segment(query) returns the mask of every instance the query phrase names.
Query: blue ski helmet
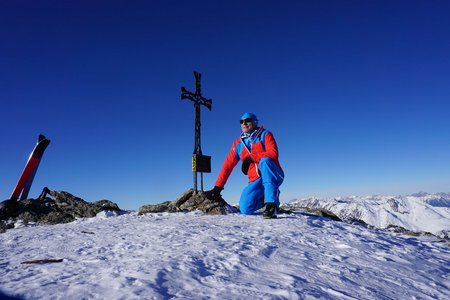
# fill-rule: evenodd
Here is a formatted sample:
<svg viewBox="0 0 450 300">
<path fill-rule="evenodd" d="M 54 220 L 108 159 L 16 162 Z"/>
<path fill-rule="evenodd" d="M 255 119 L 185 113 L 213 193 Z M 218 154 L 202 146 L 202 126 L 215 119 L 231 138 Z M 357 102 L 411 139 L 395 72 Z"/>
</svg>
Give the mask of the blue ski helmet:
<svg viewBox="0 0 450 300">
<path fill-rule="evenodd" d="M 241 117 L 240 119 L 243 120 L 249 118 L 253 119 L 256 124 L 258 124 L 258 119 L 256 115 L 252 113 L 246 112 L 248 113 L 244 113 Z"/>
</svg>

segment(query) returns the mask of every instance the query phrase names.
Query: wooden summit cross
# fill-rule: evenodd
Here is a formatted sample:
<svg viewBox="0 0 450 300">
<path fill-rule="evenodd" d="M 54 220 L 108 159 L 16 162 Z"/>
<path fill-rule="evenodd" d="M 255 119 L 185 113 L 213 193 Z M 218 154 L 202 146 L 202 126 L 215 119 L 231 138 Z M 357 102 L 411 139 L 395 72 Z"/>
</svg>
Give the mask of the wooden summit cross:
<svg viewBox="0 0 450 300">
<path fill-rule="evenodd" d="M 197 191 L 197 173 L 201 173 L 201 189 L 203 192 L 203 173 L 211 173 L 211 156 L 203 156 L 201 148 L 201 134 L 200 129 L 201 125 L 200 116 L 200 105 L 207 107 L 210 111 L 212 107 L 212 99 L 207 99 L 201 95 L 201 73 L 194 71 L 194 74 L 196 82 L 196 89 L 195 93 L 188 91 L 183 87 L 181 87 L 181 99 L 187 99 L 193 101 L 195 109 L 195 123 L 194 128 L 195 140 L 194 145 L 195 143 L 192 159 L 192 170 L 194 178 L 194 190 Z"/>
</svg>

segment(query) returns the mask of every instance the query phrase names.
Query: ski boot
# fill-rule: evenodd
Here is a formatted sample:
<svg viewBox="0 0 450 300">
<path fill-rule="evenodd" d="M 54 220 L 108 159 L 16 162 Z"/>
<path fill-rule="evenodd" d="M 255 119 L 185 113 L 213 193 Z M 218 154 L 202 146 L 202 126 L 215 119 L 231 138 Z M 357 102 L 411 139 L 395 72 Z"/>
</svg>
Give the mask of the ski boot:
<svg viewBox="0 0 450 300">
<path fill-rule="evenodd" d="M 266 202 L 265 207 L 263 214 L 263 218 L 266 219 L 272 219 L 277 218 L 277 204 L 275 203 L 267 203 Z"/>
</svg>

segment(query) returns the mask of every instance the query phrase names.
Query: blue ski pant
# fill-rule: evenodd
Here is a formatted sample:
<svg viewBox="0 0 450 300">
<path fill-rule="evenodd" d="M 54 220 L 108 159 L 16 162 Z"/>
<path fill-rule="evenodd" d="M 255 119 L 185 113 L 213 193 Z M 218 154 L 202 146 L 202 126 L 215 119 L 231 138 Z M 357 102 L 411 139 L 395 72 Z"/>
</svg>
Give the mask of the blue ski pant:
<svg viewBox="0 0 450 300">
<path fill-rule="evenodd" d="M 259 163 L 258 166 L 260 172 L 260 176 L 257 180 L 250 182 L 242 192 L 239 204 L 241 214 L 252 214 L 263 207 L 264 203 L 267 203 L 271 202 L 279 205 L 279 187 L 282 183 L 284 179 L 284 172 L 269 158 L 262 158 Z M 264 202 L 262 200 L 264 195 Z"/>
</svg>

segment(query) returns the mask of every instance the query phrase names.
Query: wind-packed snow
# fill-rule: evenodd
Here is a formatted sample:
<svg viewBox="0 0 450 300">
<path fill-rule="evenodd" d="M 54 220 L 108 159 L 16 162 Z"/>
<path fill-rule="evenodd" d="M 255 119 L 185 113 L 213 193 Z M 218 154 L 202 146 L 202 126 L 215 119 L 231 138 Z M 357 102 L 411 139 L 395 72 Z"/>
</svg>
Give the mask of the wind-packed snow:
<svg viewBox="0 0 450 300">
<path fill-rule="evenodd" d="M 186 213 L 164 213 L 139 216 L 133 213 L 118 216 L 103 213 L 95 218 L 78 220 L 68 224 L 15 228 L 0 235 L 0 291 L 29 299 L 166 299 L 170 298 L 193 299 L 450 299 L 450 248 L 448 244 L 432 237 L 409 237 L 383 230 L 373 229 L 300 213 L 280 215 L 278 219 L 266 220 L 259 215 L 247 216 L 237 214 L 221 216 L 207 216 L 198 212 Z M 37 259 L 64 259 L 60 263 L 37 264 L 22 264 L 20 262 Z"/>
<path fill-rule="evenodd" d="M 391 225 L 402 227 L 409 230 L 417 232 L 428 232 L 441 237 L 450 237 L 450 194 L 441 193 L 435 194 L 430 194 L 422 192 L 408 196 L 369 196 L 363 197 L 359 196 L 343 197 L 324 199 L 311 198 L 292 201 L 290 205 L 296 207 L 323 208 L 332 212 L 342 219 L 346 220 L 351 219 L 359 219 L 370 225 L 380 228 L 386 228 Z"/>
</svg>

